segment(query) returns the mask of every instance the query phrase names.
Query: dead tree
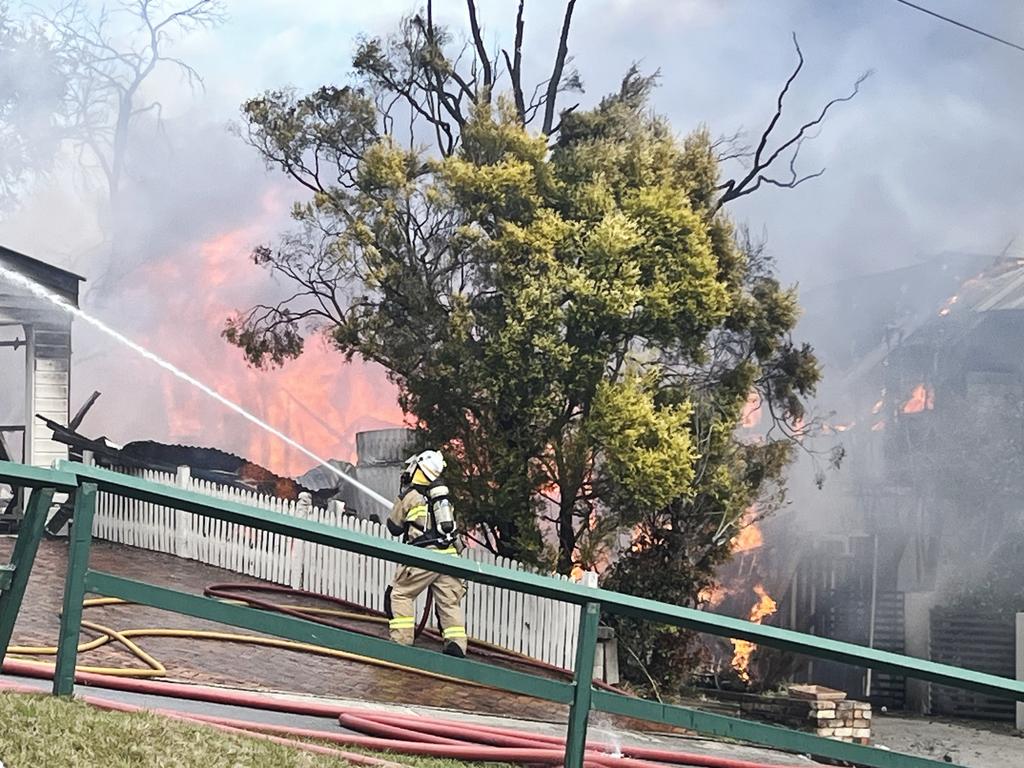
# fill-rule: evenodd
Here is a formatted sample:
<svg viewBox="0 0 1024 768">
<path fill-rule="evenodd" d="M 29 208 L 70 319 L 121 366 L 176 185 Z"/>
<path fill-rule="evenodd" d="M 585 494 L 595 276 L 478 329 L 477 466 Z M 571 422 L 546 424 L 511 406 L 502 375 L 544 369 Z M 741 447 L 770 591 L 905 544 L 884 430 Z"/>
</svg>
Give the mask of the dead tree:
<svg viewBox="0 0 1024 768">
<path fill-rule="evenodd" d="M 756 147 L 751 149 L 742 145 L 740 134 L 722 139 L 717 143 L 720 148 L 718 156 L 720 162 L 731 160 L 748 161 L 749 166 L 742 175 L 724 182 L 719 188 L 721 194 L 716 203 L 716 210 L 732 201 L 755 192 L 764 184 L 785 188 L 794 188 L 807 181 L 819 177 L 825 172 L 825 168 L 802 175 L 796 168 L 800 151 L 805 141 L 815 138 L 814 130 L 822 125 L 829 112 L 835 105 L 850 101 L 859 93 L 860 86 L 873 73 L 869 70 L 858 76 L 849 94 L 829 100 L 814 118 L 804 123 L 791 135 L 770 151 L 769 146 L 776 139 L 775 132 L 783 113 L 785 99 L 803 67 L 804 58 L 795 33 L 792 40 L 798 57 L 797 64 L 779 92 L 775 112 L 760 137 Z M 774 172 L 778 161 L 788 156 L 787 171 L 781 177 Z"/>
<path fill-rule="evenodd" d="M 173 41 L 194 31 L 216 25 L 224 19 L 222 0 L 194 0 L 186 5 L 169 0 L 126 0 L 112 9 L 102 7 L 94 13 L 83 0 L 72 0 L 49 15 L 37 14 L 35 20 L 46 32 L 60 52 L 68 77 L 67 137 L 78 146 L 80 161 L 95 163 L 101 172 L 111 205 L 115 207 L 124 177 L 132 128 L 140 118 L 151 115 L 160 126 L 162 106 L 158 100 L 145 100 L 141 94 L 142 86 L 157 69 L 166 66 L 177 68 L 190 88 L 202 87 L 202 79 L 197 71 L 183 60 L 168 53 L 167 49 Z"/>
<path fill-rule="evenodd" d="M 95 12 L 85 0 L 70 0 L 50 14 L 37 13 L 33 20 L 52 42 L 62 60 L 67 80 L 64 137 L 77 151 L 78 163 L 90 180 L 98 174 L 103 194 L 96 215 L 112 267 L 93 281 L 88 294 L 110 292 L 110 282 L 122 280 L 143 262 L 137 256 L 132 263 L 119 247 L 121 195 L 129 161 L 131 144 L 141 119 L 150 118 L 158 130 L 163 130 L 161 101 L 143 96 L 143 85 L 161 68 L 175 68 L 193 91 L 203 86 L 202 78 L 192 66 L 168 50 L 175 41 L 195 31 L 215 26 L 225 19 L 222 0 L 124 0 L 112 7 L 102 6 Z"/>
</svg>

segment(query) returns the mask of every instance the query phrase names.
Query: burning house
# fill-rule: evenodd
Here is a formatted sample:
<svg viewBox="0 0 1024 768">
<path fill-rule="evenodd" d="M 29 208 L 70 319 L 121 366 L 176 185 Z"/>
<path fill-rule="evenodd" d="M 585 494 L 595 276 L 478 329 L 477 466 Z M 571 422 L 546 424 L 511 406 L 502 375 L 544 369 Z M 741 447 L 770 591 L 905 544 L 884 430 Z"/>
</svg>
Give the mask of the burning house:
<svg viewBox="0 0 1024 768">
<path fill-rule="evenodd" d="M 121 445 L 104 436 L 91 439 L 75 429 L 99 394 L 95 392 L 70 428 L 45 417 L 38 417 L 56 443 L 66 446 L 67 457 L 118 471 L 148 471 L 172 475 L 187 466 L 190 477 L 207 481 L 215 485 L 293 501 L 308 492 L 314 506 L 324 507 L 338 502 L 345 514 L 368 519 L 380 518 L 376 502 L 325 467 L 317 467 L 296 479 L 281 476 L 249 460 L 216 448 L 168 444 L 150 440 L 134 441 Z M 410 449 L 411 433 L 405 429 L 386 429 L 358 433 L 356 439 L 358 460 L 356 465 L 341 461 L 332 461 L 332 465 L 346 475 L 390 498 L 397 495 L 400 471 L 405 457 Z M 58 515 L 49 523 L 50 532 L 56 532 L 66 521 L 66 515 Z"/>
<path fill-rule="evenodd" d="M 0 352 L 9 358 L 0 369 L 4 389 L 0 399 L 0 458 L 47 467 L 59 459 L 88 460 L 107 468 L 174 474 L 179 467 L 189 467 L 192 477 L 219 485 L 292 500 L 307 490 L 318 507 L 339 501 L 348 513 L 370 517 L 378 512 L 376 503 L 323 468 L 302 480 L 273 472 L 268 465 L 280 472 L 301 471 L 295 457 L 283 455 L 287 448 L 261 430 L 230 434 L 235 453 L 203 445 L 226 438 L 222 413 L 214 420 L 203 419 L 201 392 L 170 388 L 164 380 L 164 407 L 151 410 L 153 432 L 170 440 L 136 440 L 122 444 L 106 437 L 92 437 L 82 430 L 83 421 L 100 394 L 94 392 L 73 416 L 71 409 L 71 314 L 22 286 L 14 274 L 6 281 L 0 273 Z M 219 388 L 234 390 L 240 377 L 256 395 L 256 409 L 326 455 L 349 455 L 348 437 L 339 435 L 337 427 L 353 420 L 337 410 L 339 403 L 354 406 L 358 424 L 388 424 L 377 398 L 365 396 L 374 386 L 376 373 L 363 370 L 340 400 L 332 367 L 323 363 L 329 349 L 315 346 L 283 376 L 264 382 L 239 359 L 225 360 L 219 339 L 214 362 L 198 361 L 195 366 L 220 372 Z M 405 429 L 359 432 L 355 441 L 356 464 L 336 462 L 340 470 L 391 496 L 403 456 L 396 458 L 407 442 Z M 65 303 L 78 308 L 80 276 L 0 246 L 0 268 L 35 282 Z M 23 500 L 10 489 L 0 488 L 0 528 L 16 526 Z M 51 520 L 51 533 L 61 528 L 68 510 Z M 109 382 L 116 398 L 127 395 L 120 381 Z M 224 316 L 228 310 L 219 305 L 199 317 Z M 303 401 L 329 403 L 317 413 Z M 277 407 L 282 398 L 290 405 L 283 415 Z M 321 430 L 312 436 L 307 427 Z"/>
<path fill-rule="evenodd" d="M 65 445 L 71 460 L 92 462 L 102 467 L 118 470 L 147 470 L 173 474 L 178 467 L 188 467 L 191 476 L 214 484 L 293 501 L 302 493 L 310 493 L 315 505 L 324 506 L 332 501 L 341 501 L 353 515 L 369 518 L 374 517 L 376 504 L 368 495 L 346 483 L 325 467 L 317 467 L 296 479 L 281 476 L 249 460 L 216 448 L 167 444 L 149 440 L 133 441 L 120 446 L 106 437 L 91 438 L 49 419 L 41 419 L 55 442 Z M 399 475 L 410 444 L 410 430 L 398 428 L 356 433 L 357 465 L 342 461 L 331 461 L 338 470 L 387 497 L 397 496 Z"/>
<path fill-rule="evenodd" d="M 820 492 L 812 489 L 810 461 L 801 462 L 791 483 L 792 505 L 763 525 L 764 545 L 739 554 L 722 581 L 749 584 L 751 571 L 778 603 L 778 612 L 769 620 L 782 626 L 1014 677 L 1013 605 L 999 605 L 997 582 L 1024 584 L 1024 559 L 1005 553 L 1024 526 L 1024 435 L 1024 260 L 952 255 L 908 269 L 848 281 L 805 296 L 808 331 L 827 368 L 819 402 L 834 411 L 831 432 L 846 448 L 846 461 Z M 943 714 L 1011 719 L 1013 704 L 839 665 L 816 661 L 792 667 L 788 673 L 891 706 Z M 776 658 L 769 653 L 754 655 L 755 670 L 767 675 Z"/>
</svg>

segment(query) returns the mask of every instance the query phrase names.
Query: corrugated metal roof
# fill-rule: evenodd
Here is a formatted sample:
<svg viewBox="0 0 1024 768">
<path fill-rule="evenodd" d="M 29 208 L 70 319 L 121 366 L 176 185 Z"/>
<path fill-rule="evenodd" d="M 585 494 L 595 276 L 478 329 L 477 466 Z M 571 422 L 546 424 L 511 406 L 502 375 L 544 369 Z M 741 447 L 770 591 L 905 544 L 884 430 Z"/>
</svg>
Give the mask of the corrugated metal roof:
<svg viewBox="0 0 1024 768">
<path fill-rule="evenodd" d="M 1024 309 L 1024 263 L 1016 259 L 1012 264 L 1002 265 L 991 273 L 983 276 L 970 286 L 964 286 L 970 290 L 970 306 L 976 312 L 985 312 Z"/>
</svg>

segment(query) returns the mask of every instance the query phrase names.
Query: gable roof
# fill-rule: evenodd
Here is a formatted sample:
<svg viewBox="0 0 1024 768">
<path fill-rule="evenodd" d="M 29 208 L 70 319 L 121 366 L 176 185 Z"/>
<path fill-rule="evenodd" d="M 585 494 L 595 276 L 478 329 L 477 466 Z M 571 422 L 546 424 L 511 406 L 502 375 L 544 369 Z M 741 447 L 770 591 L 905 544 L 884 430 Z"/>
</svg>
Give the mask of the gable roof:
<svg viewBox="0 0 1024 768">
<path fill-rule="evenodd" d="M 77 307 L 79 295 L 79 283 L 85 281 L 84 277 L 5 247 L 0 246 L 0 264 L 21 273 L 54 292 Z"/>
</svg>

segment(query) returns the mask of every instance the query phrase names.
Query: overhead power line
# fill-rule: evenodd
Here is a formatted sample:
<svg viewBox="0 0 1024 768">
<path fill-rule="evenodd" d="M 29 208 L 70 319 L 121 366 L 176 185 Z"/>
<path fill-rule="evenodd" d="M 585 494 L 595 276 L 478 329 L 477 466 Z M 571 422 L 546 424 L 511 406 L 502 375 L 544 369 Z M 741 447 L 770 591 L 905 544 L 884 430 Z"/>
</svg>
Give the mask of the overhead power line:
<svg viewBox="0 0 1024 768">
<path fill-rule="evenodd" d="M 974 33 L 1022 52 L 1024 52 L 1024 46 L 1018 44 L 938 13 L 929 9 L 913 3 L 908 0 L 896 0 L 896 2 L 968 31 Z"/>
</svg>

